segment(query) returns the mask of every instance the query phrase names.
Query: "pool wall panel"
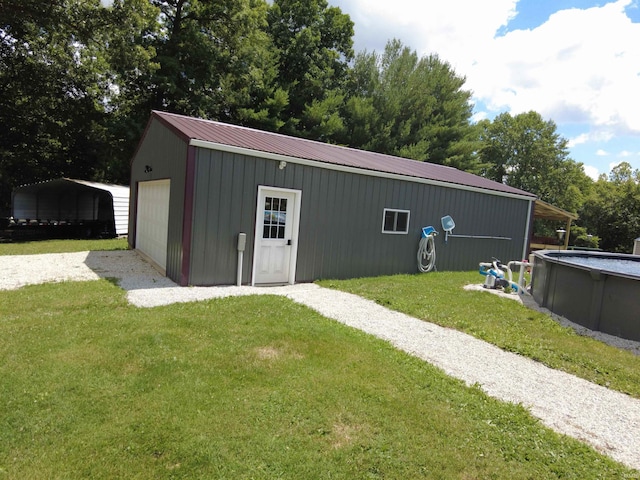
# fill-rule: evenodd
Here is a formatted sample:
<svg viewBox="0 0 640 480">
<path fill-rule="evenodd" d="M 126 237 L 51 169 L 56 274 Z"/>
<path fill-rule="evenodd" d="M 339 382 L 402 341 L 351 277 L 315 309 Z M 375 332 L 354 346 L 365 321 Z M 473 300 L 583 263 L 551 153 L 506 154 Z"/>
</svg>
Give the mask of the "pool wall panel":
<svg viewBox="0 0 640 480">
<path fill-rule="evenodd" d="M 628 278 L 612 276 L 608 276 L 602 296 L 602 312 L 599 329 L 603 332 L 620 337 L 636 340 L 640 340 L 640 281 L 635 281 Z"/>
<path fill-rule="evenodd" d="M 572 252 L 557 252 L 543 251 L 535 253 L 531 291 L 535 301 L 541 306 L 578 324 L 595 331 L 601 331 L 608 334 L 632 340 L 640 341 L 640 277 L 626 274 L 620 274 L 595 268 L 568 263 L 563 257 L 577 256 Z M 598 253 L 591 256 L 608 259 L 632 260 L 640 262 L 640 258 L 623 255 Z"/>
</svg>

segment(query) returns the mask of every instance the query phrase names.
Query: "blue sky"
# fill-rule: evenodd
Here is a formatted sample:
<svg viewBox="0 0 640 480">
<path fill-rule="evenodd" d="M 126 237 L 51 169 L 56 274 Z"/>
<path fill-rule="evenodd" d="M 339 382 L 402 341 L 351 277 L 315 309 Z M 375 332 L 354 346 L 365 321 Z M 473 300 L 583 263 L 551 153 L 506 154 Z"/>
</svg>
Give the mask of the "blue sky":
<svg viewBox="0 0 640 480">
<path fill-rule="evenodd" d="M 534 110 L 556 123 L 559 133 L 569 141 L 571 158 L 584 164 L 586 173 L 595 178 L 622 161 L 629 162 L 633 168 L 640 169 L 640 0 L 489 0 L 329 0 L 350 15 L 355 24 L 355 50 L 382 51 L 388 39 L 397 38 L 421 55 L 435 53 L 452 65 L 457 73 L 467 79 L 466 88 L 474 93 L 475 119 L 492 118 L 503 111 L 513 114 Z"/>
</svg>

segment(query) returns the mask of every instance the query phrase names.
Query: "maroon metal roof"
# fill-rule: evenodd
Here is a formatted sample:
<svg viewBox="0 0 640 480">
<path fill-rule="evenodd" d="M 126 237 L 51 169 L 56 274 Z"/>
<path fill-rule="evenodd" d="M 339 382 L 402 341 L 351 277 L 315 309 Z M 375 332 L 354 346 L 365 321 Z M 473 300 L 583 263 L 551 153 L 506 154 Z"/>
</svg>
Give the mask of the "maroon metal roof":
<svg viewBox="0 0 640 480">
<path fill-rule="evenodd" d="M 262 152 L 373 171 L 395 174 L 518 195 L 536 197 L 531 193 L 518 189 L 451 167 L 366 151 L 268 132 L 239 126 L 163 112 L 153 111 L 152 115 L 187 140 L 193 139 Z"/>
</svg>

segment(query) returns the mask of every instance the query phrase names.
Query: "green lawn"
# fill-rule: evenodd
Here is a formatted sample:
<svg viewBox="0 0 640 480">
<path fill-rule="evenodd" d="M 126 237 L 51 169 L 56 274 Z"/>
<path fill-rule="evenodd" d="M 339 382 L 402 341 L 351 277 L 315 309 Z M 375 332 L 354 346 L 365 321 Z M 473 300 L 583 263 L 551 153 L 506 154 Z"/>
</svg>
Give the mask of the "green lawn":
<svg viewBox="0 0 640 480">
<path fill-rule="evenodd" d="M 580 443 L 547 430 L 520 406 L 502 403 L 441 373 L 438 369 L 398 351 L 382 341 L 328 319 L 285 298 L 272 296 L 241 297 L 147 309 L 135 308 L 126 302 L 124 292 L 107 280 L 40 285 L 0 293 L 0 479 L 134 478 L 237 479 L 364 479 L 375 478 L 398 479 L 429 478 L 445 479 L 638 478 L 638 472 L 628 470 Z"/>
<path fill-rule="evenodd" d="M 425 478 L 443 479 L 640 478 L 640 472 L 629 470 L 576 441 L 551 432 L 519 406 L 499 402 L 375 338 L 328 319 L 285 298 L 272 296 L 240 297 L 142 309 L 127 304 L 124 292 L 107 280 L 40 285 L 0 293 L 0 479 L 134 478 L 237 479 L 402 479 Z M 472 273 L 434 273 L 419 275 L 320 283 L 326 286 L 353 291 L 389 307 L 465 331 L 558 368 L 568 370 L 638 396 L 638 358 L 573 333 L 544 316 L 483 292 L 463 292 L 461 285 L 482 280 Z M 127 248 L 124 240 L 89 243 L 79 241 L 0 245 L 0 255 Z"/>
<path fill-rule="evenodd" d="M 562 327 L 550 317 L 521 305 L 510 299 L 504 299 L 486 292 L 463 290 L 463 286 L 472 283 L 482 283 L 484 277 L 475 272 L 433 272 L 427 274 L 405 275 L 337 281 L 323 281 L 318 283 L 322 286 L 344 290 L 370 299 L 384 306 L 433 323 L 463 331 L 496 345 L 505 350 L 515 352 L 543 363 L 553 368 L 568 372 L 593 382 L 640 398 L 640 357 L 630 352 L 613 347 L 588 337 L 578 335 L 572 329 Z"/>
<path fill-rule="evenodd" d="M 68 240 L 52 240 L 6 243 L 0 243 L 0 255 L 21 255 L 51 253 L 55 253 L 78 252 L 96 250 L 124 250 L 128 249 L 127 238 L 117 238 L 115 239 Z"/>
</svg>

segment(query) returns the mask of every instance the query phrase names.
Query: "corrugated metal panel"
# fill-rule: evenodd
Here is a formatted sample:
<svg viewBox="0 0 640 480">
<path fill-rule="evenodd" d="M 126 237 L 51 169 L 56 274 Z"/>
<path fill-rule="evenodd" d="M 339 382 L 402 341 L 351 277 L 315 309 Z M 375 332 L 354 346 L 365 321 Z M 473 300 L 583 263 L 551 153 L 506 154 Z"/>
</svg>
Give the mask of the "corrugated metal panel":
<svg viewBox="0 0 640 480">
<path fill-rule="evenodd" d="M 116 234 L 121 235 L 127 235 L 128 231 L 129 202 L 130 194 L 130 188 L 127 186 L 100 183 L 74 179 L 69 179 L 69 180 L 95 188 L 109 192 L 111 194 L 113 201 L 113 206 Z"/>
<path fill-rule="evenodd" d="M 252 242 L 254 229 L 257 194 L 256 175 L 261 176 L 265 173 L 255 166 L 264 166 L 264 162 L 254 159 L 222 152 L 198 149 L 197 156 L 194 196 L 194 210 L 192 226 L 192 241 L 189 283 L 195 285 L 228 284 L 235 283 L 237 254 L 237 235 L 241 232 L 247 233 L 247 249 L 245 254 L 247 259 L 252 258 L 253 246 Z M 243 279 L 248 283 L 251 271 L 251 263 L 245 260 L 243 267 Z"/>
<path fill-rule="evenodd" d="M 30 193 L 17 190 L 13 192 L 12 199 L 12 216 L 16 219 L 38 219 L 39 217 L 37 196 Z M 57 215 L 51 218 L 57 219 Z M 46 218 L 50 218 L 48 215 Z"/>
<path fill-rule="evenodd" d="M 188 146 L 184 139 L 174 134 L 161 124 L 152 118 L 131 163 L 131 193 L 129 231 L 129 242 L 131 246 L 135 246 L 135 226 L 137 190 L 137 183 L 141 181 L 171 179 L 171 184 L 169 210 L 169 222 L 167 236 L 166 276 L 179 283 L 182 271 L 183 247 L 183 225 L 185 206 L 185 191 L 186 165 Z"/>
<path fill-rule="evenodd" d="M 152 118 L 158 118 L 177 133 L 185 138 L 198 140 L 256 151 L 356 168 L 402 175 L 501 192 L 534 197 L 527 192 L 450 167 L 412 160 L 334 145 L 207 120 L 155 111 Z"/>
<path fill-rule="evenodd" d="M 283 170 L 278 169 L 278 162 L 208 149 L 197 149 L 194 202 L 193 233 L 189 283 L 196 285 L 235 284 L 237 253 L 236 249 L 237 233 L 247 233 L 247 246 L 243 268 L 243 283 L 249 283 L 250 279 L 258 184 L 300 190 L 302 197 L 296 282 L 312 281 L 321 278 L 343 278 L 417 272 L 416 255 L 421 227 L 431 224 L 441 231 L 440 218 L 448 213 L 457 221 L 454 234 L 507 237 L 512 240 L 450 238 L 445 245 L 443 235 L 437 237 L 437 268 L 443 270 L 473 270 L 479 263 L 495 256 L 505 261 L 517 259 L 522 255 L 529 201 L 412 182 L 359 175 L 292 163 Z M 381 233 L 383 208 L 410 210 L 409 235 L 391 235 Z"/>
<path fill-rule="evenodd" d="M 120 185 L 108 184 L 77 179 L 63 178 L 18 187 L 14 192 L 13 199 L 13 215 L 17 218 L 64 220 L 70 219 L 77 220 L 114 220 L 117 235 L 127 235 L 128 219 L 129 187 Z"/>
<path fill-rule="evenodd" d="M 113 199 L 113 204 L 115 225 L 116 233 L 119 235 L 127 235 L 128 231 L 129 200 L 129 195 L 127 195 L 126 199 L 123 198 Z"/>
</svg>

